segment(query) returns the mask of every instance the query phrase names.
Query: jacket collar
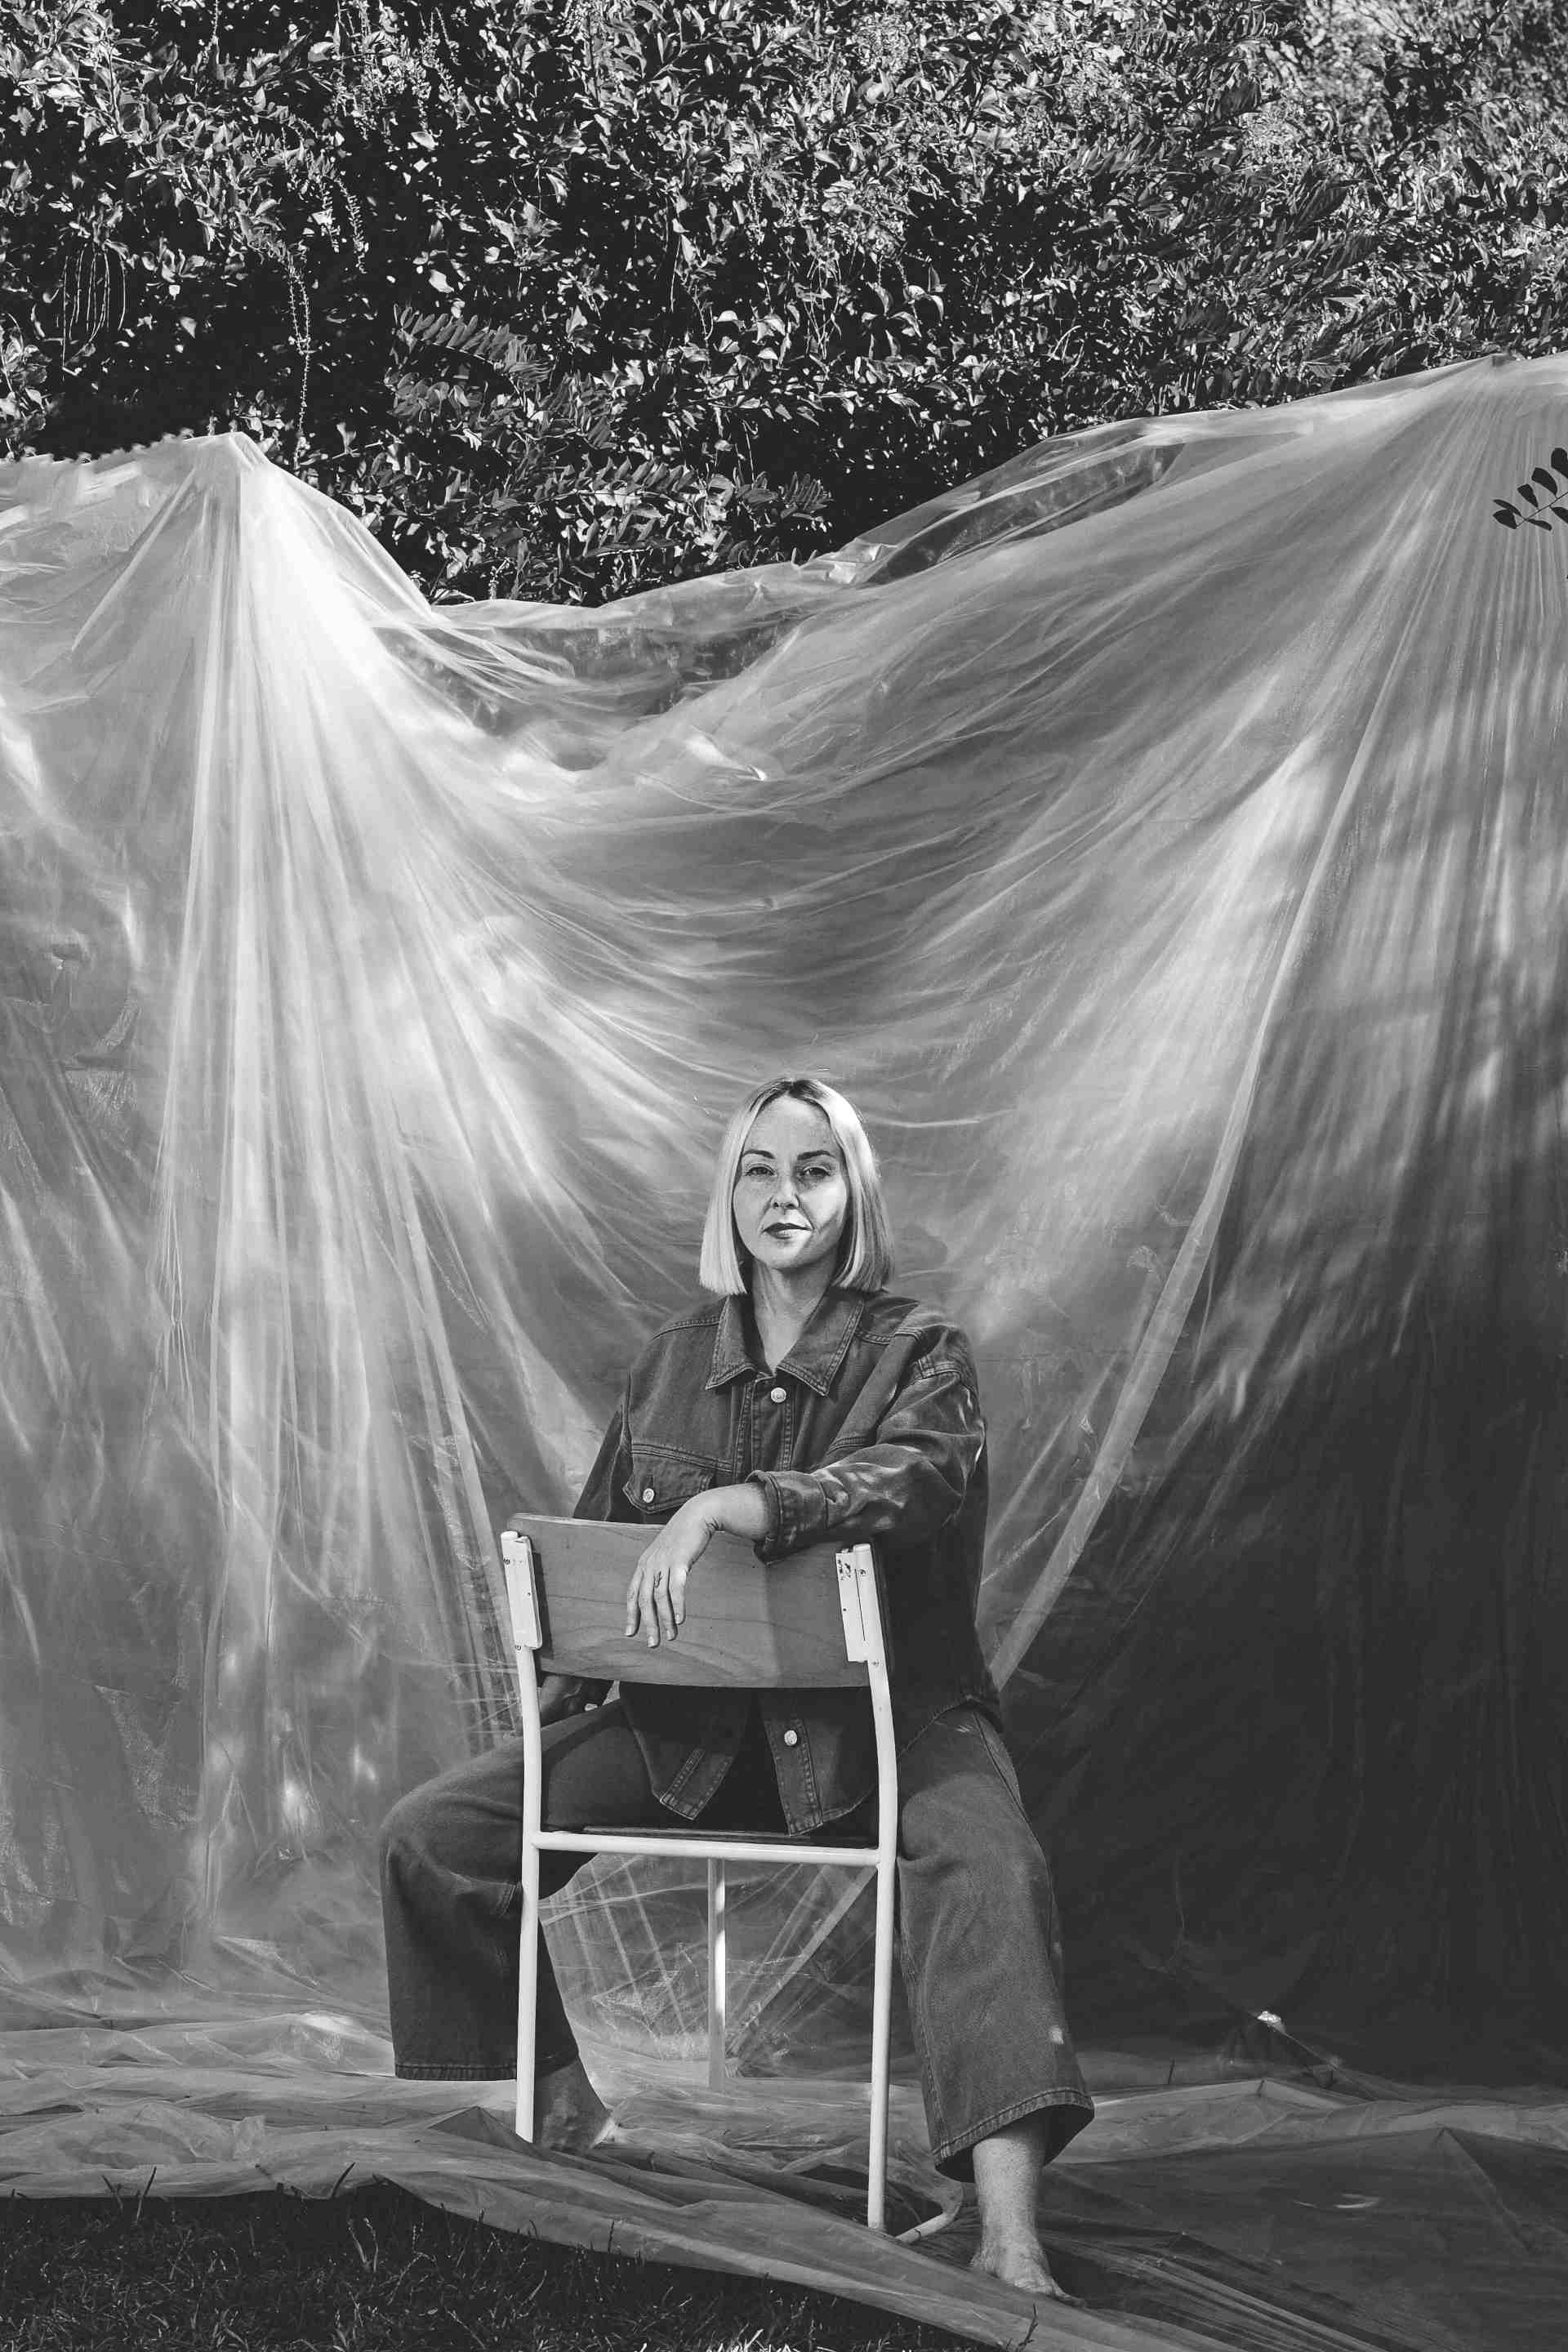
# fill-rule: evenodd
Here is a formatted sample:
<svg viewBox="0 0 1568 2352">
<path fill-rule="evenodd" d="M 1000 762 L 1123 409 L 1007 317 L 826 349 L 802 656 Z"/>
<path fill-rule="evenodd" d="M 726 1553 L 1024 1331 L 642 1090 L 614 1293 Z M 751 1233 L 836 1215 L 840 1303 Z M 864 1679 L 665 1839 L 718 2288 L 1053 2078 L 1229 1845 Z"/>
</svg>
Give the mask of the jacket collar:
<svg viewBox="0 0 1568 2352">
<path fill-rule="evenodd" d="M 864 1294 L 829 1287 L 787 1355 L 776 1369 L 794 1377 L 820 1395 L 826 1395 L 857 1332 L 866 1303 Z M 731 1293 L 723 1299 L 715 1337 L 712 1369 L 705 1386 L 712 1391 L 743 1375 L 760 1373 L 766 1368 L 752 1356 L 748 1341 L 748 1301 Z"/>
</svg>

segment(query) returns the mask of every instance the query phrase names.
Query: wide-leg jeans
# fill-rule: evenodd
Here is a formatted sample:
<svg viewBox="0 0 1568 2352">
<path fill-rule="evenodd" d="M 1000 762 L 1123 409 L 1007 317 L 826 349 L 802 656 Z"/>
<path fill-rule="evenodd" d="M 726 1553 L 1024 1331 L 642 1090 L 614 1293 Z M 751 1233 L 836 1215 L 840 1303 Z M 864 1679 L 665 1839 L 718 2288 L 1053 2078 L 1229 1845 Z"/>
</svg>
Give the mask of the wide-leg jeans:
<svg viewBox="0 0 1568 2352">
<path fill-rule="evenodd" d="M 1094 2113 L 1070 2041 L 1061 1993 L 1062 1940 L 1048 1866 L 1025 1811 L 1001 1733 L 979 1708 L 959 1706 L 940 1715 L 899 1754 L 898 1903 L 901 1967 L 918 2053 L 933 2159 L 952 2178 L 972 2178 L 973 2144 L 1019 2118 L 1042 2116 L 1047 2155 L 1057 2155 Z M 383 1826 L 382 1878 L 393 2041 L 399 2076 L 494 2080 L 515 2073 L 522 1742 L 515 1738 L 425 1783 L 394 1807 Z M 618 1702 L 544 1727 L 542 1818 L 548 1828 L 668 1826 Z M 703 1816 L 703 1827 L 774 1831 L 784 1828 L 765 1747 L 754 1730 Z M 572 2061 L 576 2046 L 542 1937 L 536 2061 L 542 2076 Z M 542 1853 L 541 1893 L 555 1894 L 583 1864 L 584 1856 Z M 874 1836 L 874 1799 L 823 1833 L 829 1838 Z"/>
</svg>

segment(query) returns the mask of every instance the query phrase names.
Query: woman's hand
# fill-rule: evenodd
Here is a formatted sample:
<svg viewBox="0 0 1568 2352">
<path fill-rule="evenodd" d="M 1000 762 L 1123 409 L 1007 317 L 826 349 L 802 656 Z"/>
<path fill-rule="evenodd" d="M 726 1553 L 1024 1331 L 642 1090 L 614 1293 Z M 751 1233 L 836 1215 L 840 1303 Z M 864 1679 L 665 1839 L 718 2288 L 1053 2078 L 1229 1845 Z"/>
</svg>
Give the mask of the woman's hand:
<svg viewBox="0 0 1568 2352">
<path fill-rule="evenodd" d="M 684 1619 L 687 1577 L 716 1529 L 706 1495 L 688 1501 L 661 1527 L 637 1561 L 627 1591 L 626 1634 L 629 1639 L 640 1632 L 650 1647 L 658 1646 L 661 1638 L 673 1642 Z"/>
<path fill-rule="evenodd" d="M 756 1543 L 767 1531 L 766 1502 L 760 1486 L 749 1482 L 710 1489 L 689 1500 L 662 1526 L 640 1558 L 628 1587 L 626 1633 L 629 1639 L 640 1631 L 650 1648 L 663 1638 L 673 1642 L 684 1619 L 686 1582 L 689 1571 L 715 1533 L 731 1533 Z"/>
</svg>

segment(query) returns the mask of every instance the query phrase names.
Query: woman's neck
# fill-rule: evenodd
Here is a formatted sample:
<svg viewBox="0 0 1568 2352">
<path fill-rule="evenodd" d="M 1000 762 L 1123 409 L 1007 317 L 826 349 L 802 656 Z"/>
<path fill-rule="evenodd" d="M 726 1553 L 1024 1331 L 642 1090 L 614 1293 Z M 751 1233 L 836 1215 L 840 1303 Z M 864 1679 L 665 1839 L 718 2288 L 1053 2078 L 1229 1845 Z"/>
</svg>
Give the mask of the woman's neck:
<svg viewBox="0 0 1568 2352">
<path fill-rule="evenodd" d="M 761 1266 L 752 1267 L 752 1301 L 759 1340 L 770 1370 L 775 1370 L 805 1328 L 831 1284 L 831 1269 L 808 1268 L 795 1276 Z"/>
</svg>

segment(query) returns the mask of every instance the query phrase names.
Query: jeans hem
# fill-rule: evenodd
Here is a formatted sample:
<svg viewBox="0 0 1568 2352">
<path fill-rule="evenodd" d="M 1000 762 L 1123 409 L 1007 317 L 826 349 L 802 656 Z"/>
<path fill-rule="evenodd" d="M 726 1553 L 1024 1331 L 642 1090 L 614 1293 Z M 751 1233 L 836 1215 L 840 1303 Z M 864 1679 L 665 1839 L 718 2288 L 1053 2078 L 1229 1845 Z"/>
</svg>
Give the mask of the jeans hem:
<svg viewBox="0 0 1568 2352">
<path fill-rule="evenodd" d="M 1062 2147 L 1091 2120 L 1096 2110 L 1088 2091 L 1058 2087 L 1009 2105 L 985 2117 L 963 2132 L 931 2146 L 931 2159 L 939 2172 L 965 2179 L 973 2177 L 973 2149 L 975 2144 L 1026 2116 L 1056 2108 L 1081 2109 L 1083 2120 L 1067 2131 L 1054 2153 L 1059 2153 Z"/>
</svg>

